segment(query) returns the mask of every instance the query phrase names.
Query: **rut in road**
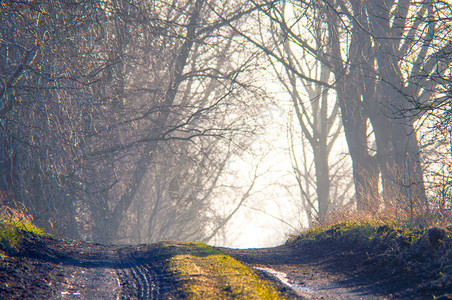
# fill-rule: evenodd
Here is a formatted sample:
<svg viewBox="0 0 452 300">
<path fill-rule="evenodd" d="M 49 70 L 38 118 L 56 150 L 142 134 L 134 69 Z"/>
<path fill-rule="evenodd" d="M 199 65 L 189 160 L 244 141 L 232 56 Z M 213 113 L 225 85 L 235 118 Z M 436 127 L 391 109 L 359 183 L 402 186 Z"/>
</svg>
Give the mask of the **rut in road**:
<svg viewBox="0 0 452 300">
<path fill-rule="evenodd" d="M 160 256 L 152 250 L 142 252 L 138 255 L 129 249 L 119 249 L 118 254 L 120 261 L 119 265 L 116 271 L 121 287 L 121 299 L 181 299 L 183 297 L 170 273 L 166 269 Z"/>
<path fill-rule="evenodd" d="M 295 299 L 299 297 L 333 299 L 388 299 L 398 292 L 403 292 L 414 285 L 412 281 L 401 282 L 392 275 L 376 276 L 374 271 L 381 272 L 386 270 L 379 265 L 367 267 L 368 252 L 343 246 L 338 248 L 334 240 L 309 241 L 293 245 L 285 245 L 273 248 L 253 249 L 214 248 L 203 244 L 184 242 L 170 242 L 142 245 L 105 245 L 44 237 L 28 236 L 16 253 L 0 252 L 3 263 L 0 266 L 0 299 L 182 299 L 186 299 L 190 293 L 205 295 L 222 296 L 213 298 L 230 299 L 263 291 L 265 282 L 259 282 L 256 274 L 248 272 L 246 266 L 257 271 L 268 270 L 274 273 L 279 272 L 285 276 L 285 286 L 281 286 L 280 279 L 271 277 L 266 272 L 255 272 L 264 280 L 269 280 L 275 284 L 274 293 L 286 298 Z M 300 290 L 288 289 L 289 285 Z M 326 250 L 336 248 L 334 253 Z"/>
</svg>

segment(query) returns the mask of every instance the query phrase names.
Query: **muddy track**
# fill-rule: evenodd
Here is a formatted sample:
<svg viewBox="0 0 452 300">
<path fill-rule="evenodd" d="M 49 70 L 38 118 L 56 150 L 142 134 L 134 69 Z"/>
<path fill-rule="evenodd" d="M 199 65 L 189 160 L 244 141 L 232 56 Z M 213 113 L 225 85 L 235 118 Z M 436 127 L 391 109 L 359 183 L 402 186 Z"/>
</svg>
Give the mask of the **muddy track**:
<svg viewBox="0 0 452 300">
<path fill-rule="evenodd" d="M 169 254 L 157 245 L 144 245 L 130 246 L 104 245 L 52 239 L 48 238 L 42 240 L 33 240 L 25 245 L 27 250 L 23 253 L 17 255 L 7 263 L 3 263 L 0 272 L 0 298 L 9 299 L 183 299 L 184 295 L 180 283 L 169 270 L 166 262 Z M 304 278 L 294 276 L 299 273 L 291 272 L 285 265 L 297 266 L 301 257 L 295 253 L 292 248 L 281 248 L 257 249 L 240 250 L 222 249 L 251 267 L 268 267 L 287 273 L 293 285 L 307 282 L 306 268 L 302 269 Z M 303 292 L 310 291 L 308 287 L 301 293 L 296 294 L 287 286 L 282 286 L 278 279 L 256 269 L 260 277 L 277 282 L 280 290 L 285 288 L 289 298 L 310 298 L 308 294 Z M 341 299 L 330 297 L 332 293 L 340 291 L 342 296 L 354 296 L 358 294 L 348 294 L 342 290 L 337 289 L 327 293 L 320 291 L 310 296 L 317 296 L 322 295 L 332 299 Z M 314 277 L 319 276 L 326 278 L 325 273 L 321 273 L 312 268 Z M 330 284 L 331 277 L 322 284 Z M 319 278 L 315 282 L 321 282 Z"/>
<path fill-rule="evenodd" d="M 141 299 L 158 299 L 159 293 L 159 284 L 155 271 L 151 268 L 149 264 L 143 264 L 137 261 L 132 255 L 124 253 L 119 249 L 118 254 L 120 258 L 120 266 L 116 272 L 122 287 L 123 297 L 132 296 Z"/>
<path fill-rule="evenodd" d="M 285 286 L 290 288 L 302 299 L 391 299 L 390 292 L 381 285 L 381 281 L 370 280 L 365 276 L 357 271 L 356 264 L 364 259 L 356 256 L 351 257 L 346 254 L 339 251 L 331 252 L 326 255 L 321 255 L 321 250 L 308 248 L 304 250 L 286 246 L 278 246 L 280 247 L 261 249 L 240 249 L 220 248 L 225 252 L 234 257 L 251 268 L 255 269 L 258 275 L 282 282 Z"/>
<path fill-rule="evenodd" d="M 157 249 L 142 249 L 146 246 L 141 246 L 137 249 L 129 247 L 118 250 L 119 264 L 116 273 L 122 289 L 120 298 L 125 299 L 177 299 L 182 297 L 178 283 L 168 271 L 162 259 L 162 255 Z"/>
<path fill-rule="evenodd" d="M 130 246 L 104 245 L 49 238 L 31 238 L 22 245 L 23 251 L 1 254 L 0 267 L 0 299 L 185 299 L 182 283 L 168 268 L 168 259 L 171 255 L 162 245 L 156 244 Z M 304 244 L 300 246 L 284 246 L 262 249 L 240 249 L 218 248 L 257 271 L 260 277 L 273 282 L 277 289 L 290 299 L 389 299 L 393 298 L 414 299 L 428 299 L 426 292 L 419 297 L 404 297 L 403 290 L 417 286 L 411 277 L 386 272 L 378 265 L 373 266 L 366 251 L 352 251 L 347 248 L 342 249 L 326 242 L 322 244 Z M 335 249 L 333 252 L 324 249 Z"/>
<path fill-rule="evenodd" d="M 164 256 L 159 249 L 153 245 L 121 246 L 113 245 L 109 246 L 48 238 L 39 240 L 33 238 L 24 245 L 25 251 L 2 256 L 0 263 L 0 299 L 179 299 L 183 298 L 180 285 L 166 268 Z"/>
</svg>

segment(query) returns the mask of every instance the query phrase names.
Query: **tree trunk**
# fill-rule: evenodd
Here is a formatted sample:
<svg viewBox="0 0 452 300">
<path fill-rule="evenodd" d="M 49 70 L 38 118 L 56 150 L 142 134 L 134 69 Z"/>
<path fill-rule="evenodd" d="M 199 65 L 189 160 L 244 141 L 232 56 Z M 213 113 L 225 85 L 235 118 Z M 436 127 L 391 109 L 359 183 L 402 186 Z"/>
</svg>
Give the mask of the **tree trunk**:
<svg viewBox="0 0 452 300">
<path fill-rule="evenodd" d="M 341 81 L 337 83 L 337 93 L 341 108 L 342 121 L 349 150 L 351 156 L 353 168 L 353 174 L 355 186 L 355 195 L 358 210 L 362 212 L 371 212 L 373 215 L 377 213 L 380 205 L 378 185 L 379 179 L 379 172 L 375 160 L 368 154 L 367 139 L 367 116 L 365 116 L 359 98 L 358 87 L 353 82 L 355 81 L 349 79 L 346 81 Z"/>
<path fill-rule="evenodd" d="M 11 171 L 11 161 L 9 157 L 9 153 L 10 153 L 9 149 L 8 142 L 6 135 L 3 130 L 0 130 L 0 205 L 9 205 L 9 206 L 13 205 L 12 201 L 13 196 Z"/>
</svg>

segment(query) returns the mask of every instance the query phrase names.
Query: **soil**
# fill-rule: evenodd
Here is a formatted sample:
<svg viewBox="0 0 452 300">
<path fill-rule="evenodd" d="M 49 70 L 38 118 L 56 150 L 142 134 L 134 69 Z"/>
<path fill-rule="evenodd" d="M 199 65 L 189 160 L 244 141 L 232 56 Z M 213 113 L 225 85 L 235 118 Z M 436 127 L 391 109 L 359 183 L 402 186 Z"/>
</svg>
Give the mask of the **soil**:
<svg viewBox="0 0 452 300">
<path fill-rule="evenodd" d="M 137 245 L 133 246 L 105 245 L 44 237 L 29 236 L 20 247 L 21 251 L 17 253 L 3 257 L 3 262 L 0 266 L 0 299 L 182 299 L 183 295 L 179 284 L 175 279 L 173 274 L 167 271 L 164 254 L 157 245 Z"/>
<path fill-rule="evenodd" d="M 19 251 L 1 254 L 0 267 L 0 299 L 184 299 L 181 284 L 165 263 L 165 253 L 161 251 L 158 244 L 128 246 L 122 245 L 104 245 L 30 235 L 22 244 Z M 452 299 L 452 287 L 448 281 L 439 288 L 433 288 L 428 278 L 388 260 L 381 250 L 363 247 L 338 244 L 334 238 L 316 241 L 305 241 L 272 248 L 256 249 L 241 249 L 219 248 L 256 271 L 261 278 L 268 280 L 287 298 L 299 299 Z"/>
<path fill-rule="evenodd" d="M 312 243 L 307 242 L 302 244 L 263 249 L 220 249 L 251 267 L 261 269 L 268 268 L 286 275 L 287 281 L 301 298 L 308 299 L 418 299 L 430 299 L 432 295 L 410 293 L 406 293 L 406 290 L 417 286 L 418 280 L 413 276 L 394 273 L 380 265 L 373 265 L 369 263 L 369 253 L 364 249 L 358 249 L 352 250 L 347 247 L 340 247 L 334 242 L 325 240 Z"/>
</svg>

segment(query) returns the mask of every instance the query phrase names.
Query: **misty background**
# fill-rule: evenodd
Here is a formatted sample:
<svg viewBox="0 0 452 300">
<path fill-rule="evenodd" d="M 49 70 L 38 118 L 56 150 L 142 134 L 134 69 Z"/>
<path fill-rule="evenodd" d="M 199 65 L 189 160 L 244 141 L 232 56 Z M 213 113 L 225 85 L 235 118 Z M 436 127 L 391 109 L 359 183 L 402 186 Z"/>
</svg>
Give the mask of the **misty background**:
<svg viewBox="0 0 452 300">
<path fill-rule="evenodd" d="M 235 0 L 158 0 L 1 1 L 0 11 L 0 204 L 28 211 L 36 224 L 54 235 L 103 243 L 146 243 L 164 240 L 187 240 L 232 247 L 260 247 L 281 244 L 291 235 L 313 225 L 355 216 L 401 219 L 417 225 L 438 220 L 451 220 L 452 130 L 451 126 L 452 4 L 448 1 L 368 0 L 245 1 Z"/>
</svg>

